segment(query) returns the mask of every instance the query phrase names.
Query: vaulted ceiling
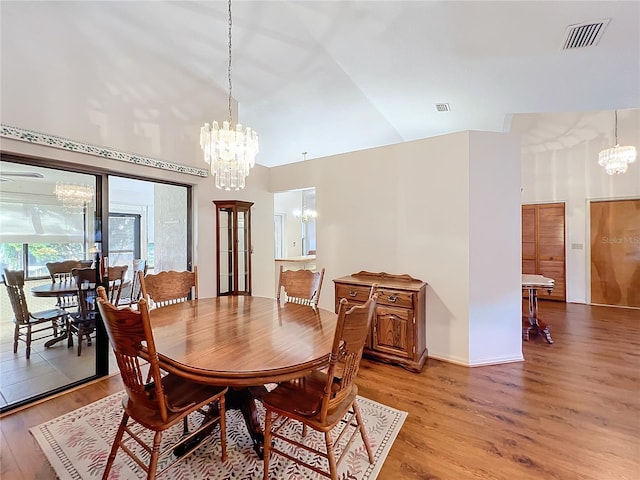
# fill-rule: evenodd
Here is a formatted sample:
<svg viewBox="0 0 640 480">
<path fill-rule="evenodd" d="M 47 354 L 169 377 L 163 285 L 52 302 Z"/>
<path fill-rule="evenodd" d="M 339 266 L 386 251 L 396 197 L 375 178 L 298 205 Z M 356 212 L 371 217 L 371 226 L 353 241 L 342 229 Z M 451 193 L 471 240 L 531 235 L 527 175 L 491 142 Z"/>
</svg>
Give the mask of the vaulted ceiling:
<svg viewBox="0 0 640 480">
<path fill-rule="evenodd" d="M 640 2 L 596 1 L 233 1 L 233 95 L 238 103 L 239 121 L 254 128 L 260 135 L 259 164 L 273 166 L 308 159 L 464 130 L 509 131 L 515 115 L 536 113 L 601 111 L 640 107 Z M 165 142 L 172 135 L 197 139 L 200 124 L 227 118 L 227 1 L 120 1 L 13 2 L 4 0 L 0 3 L 2 99 L 17 99 L 29 110 L 45 105 L 52 114 L 77 115 L 78 121 L 99 126 L 114 148 L 136 148 L 130 145 L 118 145 L 119 129 L 159 130 Z M 594 46 L 563 50 L 567 28 L 572 25 L 604 23 Z M 3 123 L 26 123 L 29 112 L 1 109 Z M 449 103 L 450 112 L 437 112 L 437 103 Z"/>
</svg>

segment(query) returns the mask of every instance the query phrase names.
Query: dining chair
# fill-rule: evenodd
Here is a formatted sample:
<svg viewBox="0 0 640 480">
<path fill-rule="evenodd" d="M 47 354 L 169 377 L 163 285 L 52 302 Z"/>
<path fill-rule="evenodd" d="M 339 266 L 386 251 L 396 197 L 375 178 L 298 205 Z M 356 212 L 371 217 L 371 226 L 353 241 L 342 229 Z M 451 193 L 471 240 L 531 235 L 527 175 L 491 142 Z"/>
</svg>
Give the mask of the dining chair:
<svg viewBox="0 0 640 480">
<path fill-rule="evenodd" d="M 113 304 L 118 306 L 120 299 L 125 280 L 126 273 L 128 269 L 128 265 L 123 265 L 119 266 L 108 266 L 107 273 L 109 284 L 109 301 Z"/>
<path fill-rule="evenodd" d="M 197 265 L 192 271 L 164 271 L 157 274 L 147 274 L 145 277 L 139 270 L 138 275 L 141 287 L 142 297 L 146 299 L 150 307 L 157 308 L 185 301 L 191 299 L 198 299 Z"/>
<path fill-rule="evenodd" d="M 51 262 L 47 262 L 46 266 L 51 278 L 52 283 L 69 283 L 73 281 L 71 271 L 75 268 L 81 268 L 90 267 L 94 260 L 63 260 L 65 261 Z M 57 307 L 65 309 L 74 309 L 78 307 L 77 296 L 74 292 L 74 294 L 59 295 L 57 298 Z"/>
<path fill-rule="evenodd" d="M 138 271 L 141 271 L 143 276 L 147 274 L 147 263 L 145 259 L 134 259 L 132 265 L 132 274 L 131 281 L 126 291 L 124 289 L 122 295 L 118 303 L 119 306 L 137 306 L 137 303 L 141 295 L 141 289 Z"/>
<path fill-rule="evenodd" d="M 109 302 L 104 287 L 98 287 L 98 307 L 127 392 L 122 402 L 124 412 L 111 449 L 102 478 L 106 480 L 113 465 L 117 453 L 120 449 L 132 458 L 147 474 L 147 479 L 155 478 L 167 471 L 202 445 L 204 441 L 212 437 L 215 431 L 215 423 L 219 424 L 222 462 L 226 461 L 226 441 L 225 396 L 229 388 L 198 383 L 173 373 L 166 373 L 162 375 L 151 326 L 147 302 L 144 298 L 139 301 L 137 311 L 127 307 L 119 309 Z M 182 436 L 174 443 L 162 445 L 163 433 L 196 412 L 200 413 L 200 422 L 197 428 Z M 193 445 L 189 444 L 183 454 L 173 459 L 162 471 L 157 471 L 159 459 L 194 440 Z M 150 375 L 146 382 L 141 368 L 142 360 L 149 362 Z M 140 426 L 154 432 L 152 446 L 145 435 Z M 141 456 L 138 445 L 144 450 Z"/>
<path fill-rule="evenodd" d="M 60 330 L 69 330 L 69 316 L 68 312 L 58 307 L 44 311 L 30 312 L 24 290 L 24 270 L 14 270 L 4 269 L 3 278 L 14 315 L 13 354 L 17 353 L 19 340 L 26 343 L 26 358 L 30 359 L 32 341 L 57 336 Z M 33 339 L 33 334 L 50 331 L 52 333 L 42 334 Z"/>
<path fill-rule="evenodd" d="M 337 468 L 359 433 L 371 464 L 374 460 L 371 448 L 357 403 L 358 388 L 355 383 L 364 346 L 375 311 L 378 293 L 373 293 L 364 304 L 349 308 L 346 298 L 340 301 L 337 323 L 328 367 L 318 370 L 298 379 L 281 383 L 274 389 L 262 397 L 265 413 L 264 442 L 264 480 L 269 479 L 269 464 L 271 454 L 276 454 L 299 464 L 333 480 L 338 480 Z M 303 426 L 302 437 L 306 436 L 307 427 L 324 434 L 324 449 L 313 449 L 309 441 L 305 444 L 299 433 L 284 433 L 283 428 L 292 422 L 300 422 Z M 328 473 L 316 459 L 307 461 L 293 453 L 294 448 L 313 453 L 315 457 L 323 457 Z M 342 452 L 336 460 L 336 445 L 344 445 Z M 280 443 L 287 443 L 289 447 L 281 447 Z M 342 439 L 349 435 L 346 444 Z M 332 436 L 335 428 L 337 437 Z"/>
<path fill-rule="evenodd" d="M 96 270 L 93 268 L 74 268 L 72 271 L 72 276 L 76 284 L 78 303 L 78 311 L 70 314 L 70 327 L 68 339 L 68 347 L 73 347 L 73 335 L 76 335 L 78 343 L 77 355 L 81 357 L 83 339 L 86 338 L 88 346 L 92 345 L 92 341 L 91 334 L 95 331 L 97 311 L 96 306 Z"/>
<path fill-rule="evenodd" d="M 286 302 L 302 304 L 316 307 L 318 303 L 325 270 L 323 267 L 319 272 L 314 272 L 310 270 L 284 270 L 280 264 L 278 290 L 277 288 L 276 297 L 279 302 L 282 290 L 284 290 L 285 298 Z"/>
</svg>

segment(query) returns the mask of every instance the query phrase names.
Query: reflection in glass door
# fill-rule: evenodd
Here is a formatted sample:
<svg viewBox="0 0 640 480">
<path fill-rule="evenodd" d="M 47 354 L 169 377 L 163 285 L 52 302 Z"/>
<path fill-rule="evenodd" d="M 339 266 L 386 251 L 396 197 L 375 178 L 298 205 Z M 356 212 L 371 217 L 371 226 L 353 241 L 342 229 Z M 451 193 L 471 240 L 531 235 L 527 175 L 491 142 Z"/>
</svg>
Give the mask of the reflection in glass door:
<svg viewBox="0 0 640 480">
<path fill-rule="evenodd" d="M 189 186 L 137 180 L 90 172 L 78 173 L 79 166 L 50 168 L 50 163 L 3 154 L 0 166 L 0 272 L 4 269 L 24 271 L 25 280 L 24 290 L 29 309 L 33 312 L 56 308 L 58 297 L 36 292 L 49 288 L 52 282 L 46 263 L 64 260 L 93 260 L 104 252 L 110 257 L 110 264 L 127 264 L 134 258 L 146 259 L 149 271 L 184 270 L 191 267 L 191 215 Z M 75 336 L 73 348 L 67 348 L 66 337 L 57 333 L 63 339 L 46 348 L 45 343 L 53 337 L 32 339 L 30 359 L 26 358 L 26 344 L 21 341 L 13 353 L 14 313 L 6 289 L 3 284 L 0 288 L 0 410 L 6 411 L 109 373 L 110 357 L 107 338 L 100 321 L 92 335 L 92 345 L 84 343 L 79 357 Z M 111 219 L 107 217 L 101 193 L 108 183 L 109 211 L 115 213 Z M 76 307 L 68 311 L 71 316 L 78 313 Z"/>
<path fill-rule="evenodd" d="M 92 260 L 100 246 L 96 233 L 96 225 L 100 225 L 99 216 L 99 188 L 101 177 L 22 163 L 23 159 L 15 158 L 16 162 L 0 160 L 0 269 L 24 272 L 24 298 L 31 313 L 60 307 L 59 298 L 47 291 L 52 282 L 47 263 L 69 260 Z M 94 331 L 92 345 L 83 345 L 81 357 L 75 348 L 68 348 L 66 330 L 54 332 L 52 327 L 32 337 L 30 358 L 26 356 L 27 338 L 25 334 L 14 348 L 14 312 L 9 296 L 17 294 L 2 285 L 0 295 L 0 408 L 4 411 L 21 405 L 97 376 L 106 363 L 106 348 L 102 349 L 104 338 L 97 339 Z M 72 316 L 77 314 L 77 308 L 64 306 L 67 313 Z M 61 341 L 52 342 L 54 335 Z M 70 295 L 75 291 L 70 285 Z"/>
<path fill-rule="evenodd" d="M 109 176 L 109 240 L 109 265 L 129 265 L 127 278 L 131 278 L 134 259 L 145 259 L 149 274 L 168 270 L 183 271 L 191 268 L 190 235 L 191 229 L 189 199 L 190 187 L 114 176 Z"/>
</svg>

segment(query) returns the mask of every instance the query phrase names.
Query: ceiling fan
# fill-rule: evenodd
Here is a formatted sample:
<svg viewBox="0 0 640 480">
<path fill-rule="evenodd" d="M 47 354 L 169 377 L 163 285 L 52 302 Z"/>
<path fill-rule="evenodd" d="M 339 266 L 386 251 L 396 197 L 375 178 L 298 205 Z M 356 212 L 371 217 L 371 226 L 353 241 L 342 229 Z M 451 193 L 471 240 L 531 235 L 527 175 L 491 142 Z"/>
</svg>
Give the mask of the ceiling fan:
<svg viewBox="0 0 640 480">
<path fill-rule="evenodd" d="M 21 172 L 17 171 L 15 172 L 0 172 L 0 182 L 7 182 L 12 181 L 10 177 L 34 178 L 45 178 L 41 173 L 33 172 Z"/>
</svg>

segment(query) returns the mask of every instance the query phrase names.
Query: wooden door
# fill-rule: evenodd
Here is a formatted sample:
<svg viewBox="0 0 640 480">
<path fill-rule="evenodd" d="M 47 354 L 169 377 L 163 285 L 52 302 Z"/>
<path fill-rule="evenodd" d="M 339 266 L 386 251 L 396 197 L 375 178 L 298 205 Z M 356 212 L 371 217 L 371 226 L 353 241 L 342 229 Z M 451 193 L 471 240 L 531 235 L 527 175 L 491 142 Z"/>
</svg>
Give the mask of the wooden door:
<svg viewBox="0 0 640 480">
<path fill-rule="evenodd" d="M 566 297 L 566 292 L 565 234 L 565 203 L 555 203 L 551 204 L 522 205 L 522 274 L 538 274 L 555 280 L 554 288 L 551 294 L 544 291 L 539 291 L 539 298 L 544 298 L 565 301 Z"/>
<path fill-rule="evenodd" d="M 620 306 L 640 307 L 640 199 L 624 200 L 591 202 L 590 209 L 591 251 L 591 303 Z"/>
<path fill-rule="evenodd" d="M 537 219 L 537 205 L 522 205 L 522 274 L 537 274 Z"/>
</svg>

